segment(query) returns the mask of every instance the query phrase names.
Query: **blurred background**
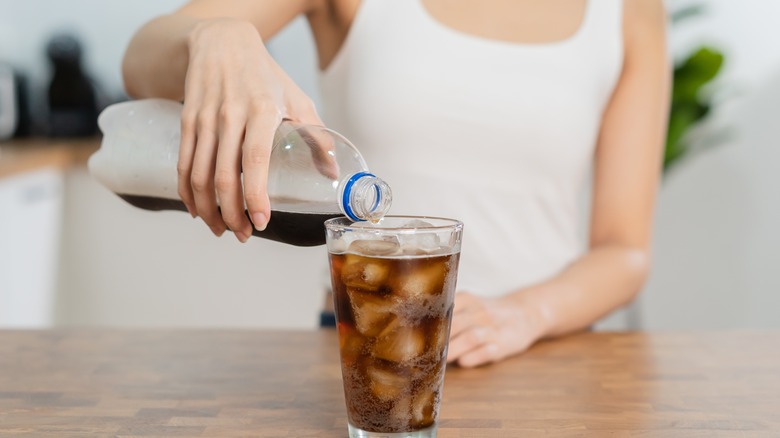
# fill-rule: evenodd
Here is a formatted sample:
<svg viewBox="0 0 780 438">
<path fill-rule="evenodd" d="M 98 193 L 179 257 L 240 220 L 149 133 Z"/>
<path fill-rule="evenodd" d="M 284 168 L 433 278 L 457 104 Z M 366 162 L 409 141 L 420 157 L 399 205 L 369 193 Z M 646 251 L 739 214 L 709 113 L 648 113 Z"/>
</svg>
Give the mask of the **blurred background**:
<svg viewBox="0 0 780 438">
<path fill-rule="evenodd" d="M 174 10 L 182 0 L 151 0 L 128 2 L 88 0 L 0 0 L 0 327 L 101 326 L 144 327 L 316 327 L 327 280 L 325 248 L 294 248 L 256 238 L 241 246 L 233 237 L 214 238 L 203 224 L 180 213 L 151 213 L 133 208 L 91 180 L 84 163 L 99 142 L 93 121 L 98 108 L 124 99 L 120 71 L 121 57 L 133 32 L 151 17 Z M 780 27 L 776 25 L 780 3 L 763 0 L 667 0 L 670 16 L 670 49 L 676 65 L 674 100 L 666 159 L 667 165 L 657 207 L 652 275 L 638 301 L 598 324 L 601 329 L 695 329 L 780 327 L 780 182 Z M 318 96 L 314 47 L 305 22 L 300 18 L 270 42 L 270 50 L 282 66 L 316 102 Z"/>
</svg>

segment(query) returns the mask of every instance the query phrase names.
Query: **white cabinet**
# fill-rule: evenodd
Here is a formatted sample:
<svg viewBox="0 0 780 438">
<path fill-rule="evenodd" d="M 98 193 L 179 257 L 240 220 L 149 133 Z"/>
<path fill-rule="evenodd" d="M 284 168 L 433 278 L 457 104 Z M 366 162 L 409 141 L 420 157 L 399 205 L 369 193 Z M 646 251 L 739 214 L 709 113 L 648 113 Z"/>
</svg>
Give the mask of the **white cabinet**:
<svg viewBox="0 0 780 438">
<path fill-rule="evenodd" d="M 58 169 L 45 169 L 0 179 L 0 327 L 37 328 L 52 326 L 62 214 L 63 173 Z"/>
</svg>

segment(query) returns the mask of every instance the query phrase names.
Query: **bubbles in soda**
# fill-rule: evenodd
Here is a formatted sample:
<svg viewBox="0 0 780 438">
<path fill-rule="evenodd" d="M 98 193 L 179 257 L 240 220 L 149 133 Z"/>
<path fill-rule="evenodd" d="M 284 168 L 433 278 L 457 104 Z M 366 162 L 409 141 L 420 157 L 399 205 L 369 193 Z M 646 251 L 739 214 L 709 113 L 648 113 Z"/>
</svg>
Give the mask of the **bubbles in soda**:
<svg viewBox="0 0 780 438">
<path fill-rule="evenodd" d="M 453 302 L 458 259 L 458 254 L 445 254 L 416 251 L 411 256 L 396 239 L 353 241 L 344 254 L 330 253 L 332 282 L 334 289 L 345 393 L 350 424 L 365 431 L 394 433 L 415 431 L 431 427 L 435 421 L 446 362 L 446 348 Z"/>
</svg>

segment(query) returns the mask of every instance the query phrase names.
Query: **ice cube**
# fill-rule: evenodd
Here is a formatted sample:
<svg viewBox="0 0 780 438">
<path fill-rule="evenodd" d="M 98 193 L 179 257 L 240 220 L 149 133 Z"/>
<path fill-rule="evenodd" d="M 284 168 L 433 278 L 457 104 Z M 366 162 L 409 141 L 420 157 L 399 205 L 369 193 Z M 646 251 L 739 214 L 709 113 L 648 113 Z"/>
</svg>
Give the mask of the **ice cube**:
<svg viewBox="0 0 780 438">
<path fill-rule="evenodd" d="M 431 388 L 427 388 L 414 395 L 412 399 L 411 409 L 412 423 L 417 428 L 427 427 L 433 424 L 436 401 L 436 394 Z"/>
<path fill-rule="evenodd" d="M 411 419 L 411 413 L 410 415 L 412 401 L 411 396 L 405 394 L 397 397 L 394 401 L 390 414 L 395 423 L 408 427 Z"/>
<path fill-rule="evenodd" d="M 409 256 L 436 255 L 443 255 L 447 252 L 445 247 L 441 245 L 438 235 L 431 233 L 427 233 L 423 234 L 406 236 L 400 236 L 399 240 L 401 241 L 401 254 Z"/>
<path fill-rule="evenodd" d="M 431 327 L 432 331 L 428 339 L 429 345 L 429 350 L 437 352 L 437 356 L 442 355 L 447 344 L 448 340 L 448 322 L 446 318 L 439 318 Z"/>
<path fill-rule="evenodd" d="M 350 365 L 355 363 L 362 352 L 365 344 L 366 339 L 354 328 L 346 324 L 339 324 L 338 328 L 338 332 L 340 344 L 340 351 L 342 360 L 345 364 Z"/>
<path fill-rule="evenodd" d="M 380 400 L 385 401 L 390 401 L 396 398 L 404 392 L 408 386 L 408 382 L 405 377 L 394 372 L 390 369 L 375 363 L 372 363 L 366 366 L 366 374 L 369 380 L 372 393 Z"/>
<path fill-rule="evenodd" d="M 342 239 L 332 239 L 329 245 L 329 252 L 335 254 L 341 254 L 345 253 L 348 247 L 346 242 Z"/>
<path fill-rule="evenodd" d="M 377 335 L 378 338 L 384 337 L 389 335 L 400 327 L 402 320 L 397 314 L 393 313 L 390 318 L 386 321 L 383 328 Z M 394 304 L 394 312 L 395 310 L 395 302 Z"/>
<path fill-rule="evenodd" d="M 411 220 L 406 222 L 400 227 L 403 228 L 430 228 L 434 227 L 434 225 L 428 222 L 418 219 L 413 219 Z"/>
<path fill-rule="evenodd" d="M 390 273 L 390 264 L 386 261 L 381 259 L 371 258 L 349 253 L 347 254 L 341 271 L 344 284 L 348 287 L 358 288 L 369 291 L 377 291 L 382 287 L 388 278 Z"/>
<path fill-rule="evenodd" d="M 399 236 L 399 241 L 404 255 L 425 255 L 441 253 L 443 248 L 438 235 L 433 229 L 427 232 L 411 233 L 406 234 L 402 232 Z M 414 219 L 403 224 L 402 228 L 418 229 L 435 227 L 434 225 L 418 219 Z"/>
<path fill-rule="evenodd" d="M 396 254 L 399 252 L 400 246 L 398 239 L 393 236 L 382 236 L 384 237 L 374 240 L 354 240 L 349 246 L 348 251 L 352 253 L 367 256 L 387 256 Z"/>
<path fill-rule="evenodd" d="M 378 228 L 377 224 L 370 221 L 355 221 L 350 224 L 350 227 L 355 228 Z"/>
<path fill-rule="evenodd" d="M 398 275 L 396 287 L 393 289 L 395 294 L 405 299 L 420 300 L 432 295 L 438 295 L 442 293 L 447 272 L 447 263 L 434 262 L 427 265 L 418 267 L 409 270 L 402 275 Z"/>
<path fill-rule="evenodd" d="M 364 336 L 373 337 L 384 331 L 386 327 L 393 323 L 395 316 L 393 313 L 393 301 L 368 292 L 361 291 L 356 289 L 348 288 L 347 293 L 350 299 L 354 317 L 356 329 Z"/>
<path fill-rule="evenodd" d="M 406 326 L 400 326 L 384 336 L 378 338 L 372 350 L 374 357 L 379 358 L 396 363 L 404 363 L 414 359 L 424 354 L 425 350 L 425 333 L 421 328 Z"/>
</svg>

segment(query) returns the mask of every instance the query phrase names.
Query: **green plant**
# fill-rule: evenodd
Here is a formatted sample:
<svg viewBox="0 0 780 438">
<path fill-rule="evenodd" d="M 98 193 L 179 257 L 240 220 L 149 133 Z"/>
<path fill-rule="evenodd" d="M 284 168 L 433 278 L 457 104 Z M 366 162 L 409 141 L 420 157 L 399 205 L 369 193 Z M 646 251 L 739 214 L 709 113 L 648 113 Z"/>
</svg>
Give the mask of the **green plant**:
<svg viewBox="0 0 780 438">
<path fill-rule="evenodd" d="M 703 121 L 711 111 L 712 105 L 712 100 L 710 96 L 702 92 L 704 87 L 716 78 L 721 70 L 724 60 L 724 54 L 715 48 L 707 47 L 701 47 L 676 64 L 673 71 L 673 85 L 667 137 L 664 158 L 664 172 L 668 170 L 692 149 L 690 138 L 686 134 L 695 126 Z M 672 23 L 677 23 L 689 17 L 700 14 L 703 10 L 701 6 L 697 5 L 678 11 L 672 15 Z"/>
</svg>

